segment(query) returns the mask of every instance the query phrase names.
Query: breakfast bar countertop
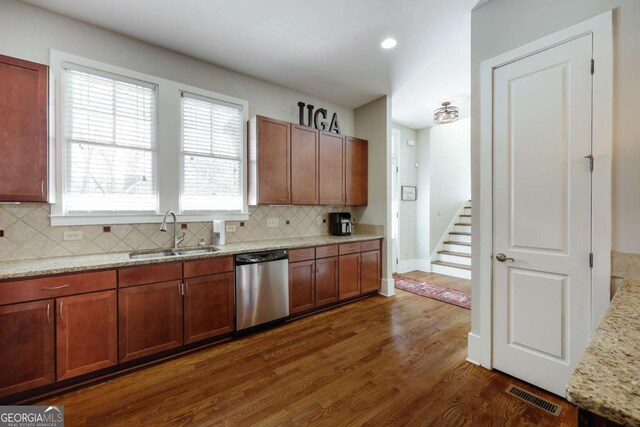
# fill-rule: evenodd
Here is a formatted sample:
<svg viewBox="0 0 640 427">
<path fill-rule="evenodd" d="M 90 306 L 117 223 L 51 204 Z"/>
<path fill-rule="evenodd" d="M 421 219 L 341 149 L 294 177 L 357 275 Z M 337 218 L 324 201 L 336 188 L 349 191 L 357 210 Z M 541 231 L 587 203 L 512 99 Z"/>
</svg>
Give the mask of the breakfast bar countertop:
<svg viewBox="0 0 640 427">
<path fill-rule="evenodd" d="M 0 280 L 4 280 L 58 274 L 150 264 L 193 260 L 235 255 L 235 254 L 282 249 L 289 249 L 381 239 L 383 235 L 369 234 L 356 234 L 349 236 L 333 236 L 329 235 L 237 243 L 233 243 L 218 247 L 217 251 L 204 254 L 197 254 L 141 259 L 131 259 L 128 252 L 125 252 L 38 259 L 0 263 Z M 200 249 L 195 246 L 189 249 Z"/>
<path fill-rule="evenodd" d="M 640 281 L 626 280 L 615 295 L 607 312 L 579 364 L 568 383 L 566 393 L 568 400 L 582 409 L 623 425 L 640 425 Z"/>
</svg>

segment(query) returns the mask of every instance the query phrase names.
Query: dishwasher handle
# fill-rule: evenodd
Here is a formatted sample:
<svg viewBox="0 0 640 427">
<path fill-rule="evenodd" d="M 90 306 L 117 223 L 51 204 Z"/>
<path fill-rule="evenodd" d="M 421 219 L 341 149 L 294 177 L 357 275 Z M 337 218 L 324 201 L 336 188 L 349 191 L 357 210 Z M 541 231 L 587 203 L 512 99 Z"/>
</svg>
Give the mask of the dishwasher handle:
<svg viewBox="0 0 640 427">
<path fill-rule="evenodd" d="M 235 260 L 235 265 L 243 265 L 260 263 L 269 262 L 288 259 L 288 250 L 277 250 L 273 251 L 254 253 L 242 254 L 236 255 Z"/>
</svg>

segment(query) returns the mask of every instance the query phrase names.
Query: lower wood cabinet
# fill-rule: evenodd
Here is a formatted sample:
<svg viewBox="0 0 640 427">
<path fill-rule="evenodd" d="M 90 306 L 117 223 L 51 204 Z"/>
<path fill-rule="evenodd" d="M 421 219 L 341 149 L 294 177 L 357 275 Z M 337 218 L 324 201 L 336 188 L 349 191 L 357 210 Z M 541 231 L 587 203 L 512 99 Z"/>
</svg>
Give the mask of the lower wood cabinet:
<svg viewBox="0 0 640 427">
<path fill-rule="evenodd" d="M 117 364 L 117 295 L 115 290 L 59 298 L 56 301 L 57 380 L 63 380 Z"/>
<path fill-rule="evenodd" d="M 160 283 L 120 289 L 119 294 L 119 362 L 125 362 L 181 346 L 183 342 L 183 321 L 182 284 L 178 281 Z"/>
<path fill-rule="evenodd" d="M 293 314 L 311 309 L 315 307 L 315 290 L 316 262 L 313 260 L 289 263 L 289 308 L 290 314 Z"/>
<path fill-rule="evenodd" d="M 54 299 L 10 305 L 0 307 L 0 397 L 10 395 L 55 382 L 55 370 L 54 347 L 55 342 L 54 327 L 55 323 L 54 314 Z"/>
<path fill-rule="evenodd" d="M 381 266 L 381 256 L 380 251 L 361 252 L 360 282 L 360 287 L 361 293 L 366 293 L 378 290 L 380 286 Z"/>
<path fill-rule="evenodd" d="M 341 300 L 360 295 L 360 253 L 353 253 L 339 256 L 339 299 Z"/>
<path fill-rule="evenodd" d="M 317 307 L 323 306 L 338 301 L 339 296 L 338 293 L 338 285 L 339 277 L 338 273 L 339 269 L 339 259 L 337 256 L 328 258 L 318 259 L 315 260 L 316 269 L 315 280 L 315 303 Z"/>
<path fill-rule="evenodd" d="M 185 280 L 184 295 L 184 340 L 187 344 L 228 333 L 234 332 L 234 274 L 230 272 L 221 274 L 214 274 Z"/>
</svg>

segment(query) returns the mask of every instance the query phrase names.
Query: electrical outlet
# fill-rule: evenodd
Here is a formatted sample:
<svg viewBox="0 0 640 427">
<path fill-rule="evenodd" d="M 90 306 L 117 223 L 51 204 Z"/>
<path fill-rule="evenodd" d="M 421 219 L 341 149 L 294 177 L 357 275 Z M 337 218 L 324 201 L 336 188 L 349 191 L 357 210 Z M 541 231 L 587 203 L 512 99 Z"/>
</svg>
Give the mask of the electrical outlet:
<svg viewBox="0 0 640 427">
<path fill-rule="evenodd" d="M 317 224 L 320 225 L 323 223 L 323 220 L 321 216 L 318 216 L 317 219 Z"/>
<path fill-rule="evenodd" d="M 226 228 L 226 232 L 236 232 L 236 226 L 234 225 L 226 225 L 225 230 Z"/>
<path fill-rule="evenodd" d="M 268 218 L 267 221 L 267 226 L 268 228 L 272 228 L 279 227 L 279 219 L 277 218 Z"/>
<path fill-rule="evenodd" d="M 63 233 L 63 240 L 65 241 L 69 241 L 82 240 L 83 238 L 83 232 L 81 231 L 67 231 Z"/>
</svg>

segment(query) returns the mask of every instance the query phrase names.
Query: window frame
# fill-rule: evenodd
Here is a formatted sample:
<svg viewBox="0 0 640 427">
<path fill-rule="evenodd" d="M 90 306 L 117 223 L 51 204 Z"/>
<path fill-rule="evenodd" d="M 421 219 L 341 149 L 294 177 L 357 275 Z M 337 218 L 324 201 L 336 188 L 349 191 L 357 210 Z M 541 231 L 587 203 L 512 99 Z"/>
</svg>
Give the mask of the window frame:
<svg viewBox="0 0 640 427">
<path fill-rule="evenodd" d="M 49 115 L 50 161 L 49 168 L 50 182 L 54 183 L 50 199 L 51 207 L 51 226 L 118 224 L 160 223 L 166 210 L 173 210 L 182 222 L 204 222 L 214 220 L 247 220 L 249 216 L 247 193 L 247 128 L 244 124 L 248 122 L 249 108 L 248 101 L 178 82 L 157 77 L 128 69 L 57 51 L 50 50 L 50 86 Z M 66 213 L 63 206 L 64 200 L 64 180 L 66 175 L 63 95 L 64 67 L 65 62 L 94 70 L 150 84 L 156 85 L 156 157 L 155 164 L 156 192 L 158 200 L 156 212 L 123 211 L 107 212 Z M 191 211 L 183 212 L 180 205 L 182 186 L 182 96 L 183 92 L 242 106 L 242 140 L 241 182 L 242 206 L 241 211 Z"/>
</svg>

